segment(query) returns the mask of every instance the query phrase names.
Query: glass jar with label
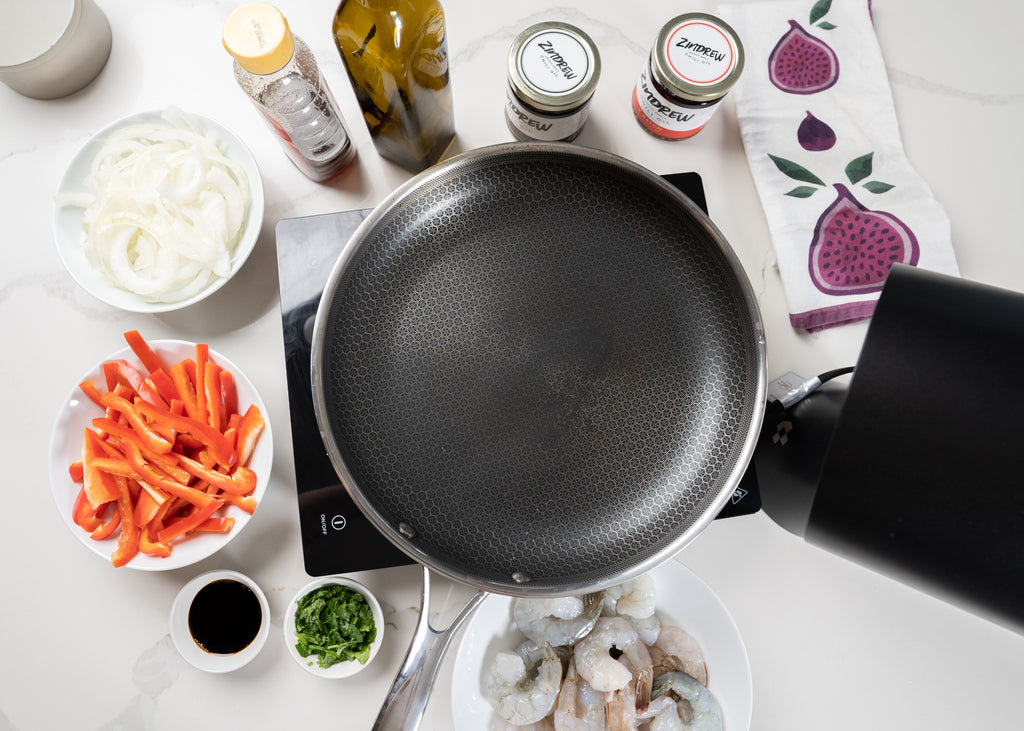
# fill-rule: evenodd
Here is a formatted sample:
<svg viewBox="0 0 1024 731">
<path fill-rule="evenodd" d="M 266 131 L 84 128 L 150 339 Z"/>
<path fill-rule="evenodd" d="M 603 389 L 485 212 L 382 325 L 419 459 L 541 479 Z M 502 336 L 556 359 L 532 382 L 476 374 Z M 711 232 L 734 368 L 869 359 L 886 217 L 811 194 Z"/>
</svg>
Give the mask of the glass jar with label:
<svg viewBox="0 0 1024 731">
<path fill-rule="evenodd" d="M 635 116 L 643 128 L 656 137 L 669 140 L 688 138 L 699 132 L 717 111 L 718 105 L 740 77 L 744 64 L 744 53 L 742 45 L 734 30 L 722 20 L 709 14 L 695 12 L 677 16 L 662 28 L 634 90 L 632 104 Z"/>
<path fill-rule="evenodd" d="M 590 103 L 600 75 L 600 59 L 596 46 L 589 36 L 577 27 L 560 22 L 545 22 L 531 26 L 518 35 L 510 48 L 508 59 L 508 82 L 505 116 L 510 131 L 519 141 L 573 141 L 582 131 L 588 115 Z"/>
</svg>

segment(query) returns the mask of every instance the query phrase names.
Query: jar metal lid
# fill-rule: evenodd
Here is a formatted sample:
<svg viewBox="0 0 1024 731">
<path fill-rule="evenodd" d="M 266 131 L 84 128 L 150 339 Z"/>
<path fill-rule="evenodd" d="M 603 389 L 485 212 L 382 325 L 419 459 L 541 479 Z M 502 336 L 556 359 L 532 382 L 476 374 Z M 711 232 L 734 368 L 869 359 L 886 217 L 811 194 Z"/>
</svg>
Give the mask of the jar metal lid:
<svg viewBox="0 0 1024 731">
<path fill-rule="evenodd" d="M 545 22 L 531 26 L 520 33 L 511 45 L 508 58 L 508 74 L 509 82 L 517 96 L 542 111 L 559 112 L 581 105 L 593 95 L 599 79 L 601 63 L 597 47 L 589 36 L 580 29 L 569 24 L 557 22 Z"/>
<path fill-rule="evenodd" d="M 725 95 L 740 77 L 744 64 L 744 49 L 735 31 L 722 20 L 710 14 L 694 12 L 678 16 L 665 25 L 660 32 L 651 55 L 651 66 L 657 80 L 672 93 L 695 102 L 713 101 Z"/>
</svg>

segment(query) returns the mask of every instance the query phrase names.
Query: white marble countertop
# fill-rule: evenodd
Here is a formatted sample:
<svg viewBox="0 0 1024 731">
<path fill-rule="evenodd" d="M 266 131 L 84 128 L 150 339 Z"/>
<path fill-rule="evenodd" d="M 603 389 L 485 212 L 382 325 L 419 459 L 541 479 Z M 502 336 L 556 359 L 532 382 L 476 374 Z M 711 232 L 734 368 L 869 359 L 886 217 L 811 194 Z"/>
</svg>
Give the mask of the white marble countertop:
<svg viewBox="0 0 1024 731">
<path fill-rule="evenodd" d="M 281 2 L 294 30 L 312 46 L 342 107 L 359 149 L 359 167 L 330 185 L 314 185 L 295 171 L 232 78 L 230 60 L 220 45 L 220 27 L 234 2 L 97 0 L 112 24 L 114 45 L 107 67 L 90 87 L 66 99 L 36 102 L 0 86 L 0 218 L 4 223 L 0 308 L 7 418 L 0 420 L 6 502 L 0 513 L 3 659 L 0 665 L 0 729 L 369 728 L 406 649 L 418 611 L 419 571 L 412 567 L 357 574 L 383 601 L 390 629 L 380 655 L 364 673 L 345 681 L 325 681 L 306 674 L 286 655 L 280 619 L 293 592 L 306 583 L 299 538 L 278 295 L 274 224 L 284 218 L 373 206 L 409 176 L 375 154 L 330 38 L 334 2 Z M 762 514 L 717 521 L 675 557 L 705 581 L 729 607 L 746 643 L 753 674 L 753 730 L 1020 728 L 1019 682 L 1024 676 L 1024 637 L 802 542 Z M 136 327 L 148 338 L 178 338 L 209 343 L 243 369 L 263 395 L 276 438 L 272 481 L 251 526 L 224 550 L 189 568 L 157 573 L 117 570 L 80 546 L 57 514 L 46 476 L 47 447 L 57 408 L 83 371 L 121 345 L 123 332 Z M 66 164 L 91 134 L 120 116 L 170 105 L 205 114 L 235 130 L 253 150 L 264 177 L 267 202 L 262 236 L 251 259 L 230 283 L 205 302 L 169 315 L 139 315 L 111 309 L 82 291 L 61 266 L 50 231 L 51 198 Z M 446 0 L 458 134 L 452 153 L 511 139 L 502 118 L 506 50 L 516 32 L 540 19 L 563 19 L 585 28 L 599 45 L 605 66 L 582 143 L 624 155 L 660 173 L 694 170 L 702 175 L 712 217 L 735 248 L 755 288 L 766 326 L 769 379 L 791 369 L 806 374 L 854 363 L 866 328 L 859 324 L 811 335 L 790 328 L 767 226 L 746 161 L 731 100 L 699 136 L 679 144 L 660 141 L 643 132 L 632 117 L 628 96 L 658 27 L 681 10 L 714 10 L 714 4 L 599 0 L 555 5 L 538 0 L 498 3 Z M 1024 248 L 1011 214 L 1020 207 L 1024 161 L 1024 90 L 1017 30 L 1024 20 L 1024 5 L 988 0 L 965 6 L 945 0 L 878 0 L 873 13 L 908 156 L 950 214 L 955 251 L 965 278 L 1024 291 Z M 274 625 L 269 643 L 253 663 L 229 675 L 207 675 L 183 663 L 169 640 L 168 612 L 177 590 L 196 574 L 214 568 L 235 568 L 253 577 L 268 594 Z M 441 671 L 423 726 L 432 731 L 451 728 L 451 654 Z M 432 611 L 443 621 L 470 591 L 439 579 Z"/>
</svg>

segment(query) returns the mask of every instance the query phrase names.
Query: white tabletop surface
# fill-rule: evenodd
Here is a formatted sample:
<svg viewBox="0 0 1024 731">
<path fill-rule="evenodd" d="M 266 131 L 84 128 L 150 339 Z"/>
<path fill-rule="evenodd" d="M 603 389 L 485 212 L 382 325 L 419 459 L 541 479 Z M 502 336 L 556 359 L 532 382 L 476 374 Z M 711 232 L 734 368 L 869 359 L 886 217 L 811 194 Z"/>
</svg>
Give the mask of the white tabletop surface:
<svg viewBox="0 0 1024 731">
<path fill-rule="evenodd" d="M 281 618 L 293 593 L 308 581 L 301 557 L 279 306 L 274 227 L 279 219 L 373 206 L 409 176 L 376 155 L 330 37 L 333 1 L 280 2 L 295 31 L 309 42 L 346 115 L 360 154 L 354 171 L 327 186 L 310 183 L 294 169 L 232 78 L 230 59 L 220 45 L 220 28 L 234 1 L 97 0 L 112 24 L 114 44 L 107 67 L 92 85 L 69 98 L 37 102 L 0 86 L 0 218 L 3 222 L 0 307 L 6 416 L 0 420 L 5 501 L 0 511 L 3 660 L 0 664 L 0 729 L 369 728 L 406 649 L 418 611 L 419 571 L 414 567 L 356 574 L 383 602 L 390 631 L 379 656 L 364 673 L 341 682 L 306 675 L 289 657 L 281 639 Z M 760 514 L 717 521 L 676 556 L 716 592 L 734 616 L 749 652 L 754 691 L 752 730 L 1020 729 L 1020 681 L 1024 676 L 1024 637 L 805 543 Z M 149 338 L 178 338 L 208 343 L 243 369 L 263 395 L 276 438 L 273 476 L 252 525 L 226 548 L 195 566 L 159 574 L 115 569 L 81 546 L 57 513 L 46 477 L 47 447 L 57 408 L 83 370 L 121 346 L 123 331 L 135 328 Z M 204 114 L 235 130 L 251 148 L 264 175 L 267 202 L 262 236 L 252 257 L 235 278 L 209 300 L 170 315 L 139 315 L 111 309 L 81 290 L 61 266 L 50 231 L 51 198 L 66 164 L 91 134 L 120 116 L 170 105 Z M 577 143 L 617 152 L 659 173 L 695 170 L 703 176 L 711 215 L 736 250 L 754 286 L 766 327 L 769 379 L 791 370 L 808 374 L 855 362 L 866 328 L 861 324 L 810 335 L 790 328 L 766 223 L 747 164 L 731 99 L 699 136 L 679 144 L 660 141 L 644 133 L 632 117 L 628 96 L 659 26 L 682 10 L 714 10 L 713 3 L 599 0 L 580 2 L 445 0 L 458 135 L 452 153 L 510 140 L 502 115 L 507 47 L 519 30 L 544 19 L 564 19 L 588 30 L 599 46 L 605 65 L 587 128 Z M 877 0 L 873 13 L 908 156 L 950 215 L 955 249 L 964 278 L 1024 291 L 1024 247 L 1013 215 L 1020 210 L 1024 161 L 1024 61 L 1016 31 L 1024 20 L 1024 5 L 1005 1 Z M 211 568 L 237 568 L 265 589 L 273 617 L 272 637 L 255 661 L 231 675 L 207 675 L 184 664 L 170 643 L 168 613 L 176 592 L 193 576 Z M 423 726 L 432 731 L 451 729 L 452 652 L 443 666 Z M 439 579 L 432 612 L 442 624 L 469 591 Z"/>
</svg>

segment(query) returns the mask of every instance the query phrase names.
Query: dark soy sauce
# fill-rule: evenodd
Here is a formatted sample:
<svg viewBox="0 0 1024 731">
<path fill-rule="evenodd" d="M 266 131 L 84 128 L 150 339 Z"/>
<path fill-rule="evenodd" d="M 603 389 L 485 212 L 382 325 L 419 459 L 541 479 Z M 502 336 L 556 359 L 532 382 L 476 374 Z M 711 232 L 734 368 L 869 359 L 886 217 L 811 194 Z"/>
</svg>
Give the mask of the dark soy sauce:
<svg viewBox="0 0 1024 731">
<path fill-rule="evenodd" d="M 198 645 L 206 651 L 215 654 L 233 654 L 241 651 L 251 643 L 258 633 L 262 622 L 262 610 L 257 596 L 247 585 L 232 579 L 215 580 L 200 589 L 191 603 L 188 616 L 188 624 L 191 635 Z"/>
</svg>

